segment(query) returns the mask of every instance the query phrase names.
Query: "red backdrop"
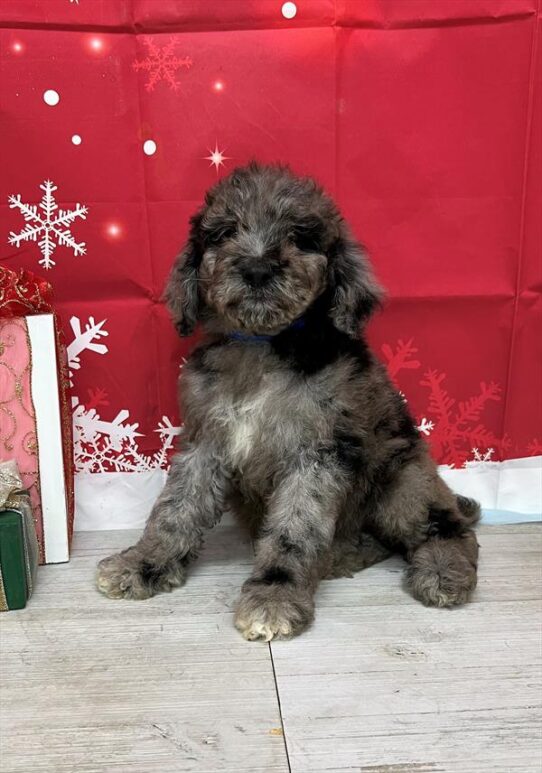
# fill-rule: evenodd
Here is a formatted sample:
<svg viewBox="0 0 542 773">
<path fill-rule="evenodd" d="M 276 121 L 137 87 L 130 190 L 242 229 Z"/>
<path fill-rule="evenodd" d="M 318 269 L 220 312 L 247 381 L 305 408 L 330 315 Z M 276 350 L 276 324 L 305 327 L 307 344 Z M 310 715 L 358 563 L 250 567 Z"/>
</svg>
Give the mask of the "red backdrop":
<svg viewBox="0 0 542 773">
<path fill-rule="evenodd" d="M 370 325 L 371 340 L 407 397 L 439 461 L 460 466 L 468 459 L 520 457 L 542 453 L 540 344 L 541 290 L 541 174 L 540 47 L 537 43 L 538 0 L 298 0 L 296 16 L 286 19 L 277 0 L 5 0 L 0 3 L 2 142 L 0 258 L 7 266 L 42 272 L 53 284 L 70 348 L 74 384 L 77 468 L 81 470 L 141 470 L 163 466 L 172 435 L 167 420 L 177 425 L 176 375 L 191 342 L 178 341 L 159 298 L 171 261 L 186 235 L 188 218 L 215 179 L 251 159 L 288 161 L 296 172 L 315 175 L 337 199 L 358 237 L 368 245 L 377 273 L 389 292 L 388 309 Z"/>
</svg>

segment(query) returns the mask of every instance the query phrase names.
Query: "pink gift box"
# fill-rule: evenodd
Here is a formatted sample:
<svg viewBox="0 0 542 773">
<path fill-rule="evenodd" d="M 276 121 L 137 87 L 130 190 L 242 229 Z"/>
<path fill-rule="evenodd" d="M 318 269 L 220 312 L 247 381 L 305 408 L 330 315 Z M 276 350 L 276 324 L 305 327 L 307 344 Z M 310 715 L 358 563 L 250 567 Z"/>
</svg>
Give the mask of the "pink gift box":
<svg viewBox="0 0 542 773">
<path fill-rule="evenodd" d="M 16 459 L 23 482 L 30 494 L 40 551 L 40 563 L 57 563 L 69 560 L 69 546 L 73 520 L 71 471 L 70 460 L 65 459 L 64 439 L 69 427 L 62 426 L 70 420 L 62 404 L 62 379 L 60 375 L 54 314 L 38 314 L 33 316 L 0 318 L 0 460 Z"/>
</svg>

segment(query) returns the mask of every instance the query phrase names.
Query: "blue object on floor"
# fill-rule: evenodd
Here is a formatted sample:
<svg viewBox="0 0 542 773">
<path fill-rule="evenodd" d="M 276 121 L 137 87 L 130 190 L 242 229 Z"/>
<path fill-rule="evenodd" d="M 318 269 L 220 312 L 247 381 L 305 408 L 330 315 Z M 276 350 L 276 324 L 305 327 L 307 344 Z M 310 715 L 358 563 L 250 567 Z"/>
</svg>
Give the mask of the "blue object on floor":
<svg viewBox="0 0 542 773">
<path fill-rule="evenodd" d="M 484 509 L 482 512 L 482 516 L 481 523 L 487 525 L 492 525 L 515 524 L 537 522 L 542 521 L 542 513 L 522 513 L 513 511 Z"/>
</svg>

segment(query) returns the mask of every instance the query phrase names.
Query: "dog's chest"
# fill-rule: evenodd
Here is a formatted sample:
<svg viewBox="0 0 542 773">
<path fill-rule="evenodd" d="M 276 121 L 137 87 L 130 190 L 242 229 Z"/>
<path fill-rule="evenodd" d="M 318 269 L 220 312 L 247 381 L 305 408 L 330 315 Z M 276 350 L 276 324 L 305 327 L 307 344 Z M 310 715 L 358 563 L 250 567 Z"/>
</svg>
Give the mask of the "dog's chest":
<svg viewBox="0 0 542 773">
<path fill-rule="evenodd" d="M 241 395 L 236 394 L 235 389 L 226 389 L 216 397 L 214 404 L 209 412 L 209 419 L 221 437 L 223 450 L 232 468 L 245 469 L 252 462 L 260 462 L 275 455 L 281 443 L 288 443 L 284 435 L 289 433 L 287 422 L 292 423 L 292 417 L 286 418 L 286 409 L 282 404 L 284 400 L 284 390 L 281 378 L 270 374 L 261 377 L 257 387 L 246 391 Z"/>
<path fill-rule="evenodd" d="M 185 372 L 185 399 L 188 435 L 196 435 L 213 445 L 228 469 L 240 473 L 247 484 L 261 491 L 262 484 L 298 457 L 301 451 L 329 443 L 333 430 L 333 417 L 329 408 L 332 386 L 325 381 L 305 378 L 283 364 L 273 353 L 262 347 L 227 347 L 214 347 L 205 356 L 199 366 L 189 366 Z"/>
</svg>

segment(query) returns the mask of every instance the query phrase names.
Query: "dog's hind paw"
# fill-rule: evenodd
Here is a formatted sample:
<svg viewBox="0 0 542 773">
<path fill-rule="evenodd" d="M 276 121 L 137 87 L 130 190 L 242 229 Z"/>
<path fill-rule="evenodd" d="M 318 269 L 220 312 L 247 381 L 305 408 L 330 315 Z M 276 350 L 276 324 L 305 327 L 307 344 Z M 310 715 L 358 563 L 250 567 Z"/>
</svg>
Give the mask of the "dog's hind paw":
<svg viewBox="0 0 542 773">
<path fill-rule="evenodd" d="M 108 597 L 114 599 L 124 598 L 141 600 L 149 598 L 159 592 L 168 592 L 183 584 L 185 579 L 185 570 L 179 562 L 163 567 L 158 567 L 141 557 L 135 548 L 130 548 L 120 553 L 112 555 L 99 562 L 97 569 L 97 586 L 99 591 Z"/>
<path fill-rule="evenodd" d="M 471 532 L 464 537 L 451 540 L 432 539 L 423 544 L 415 551 L 406 575 L 407 584 L 415 598 L 427 606 L 450 607 L 461 605 L 468 601 L 477 584 L 477 545 L 475 535 Z"/>
</svg>

